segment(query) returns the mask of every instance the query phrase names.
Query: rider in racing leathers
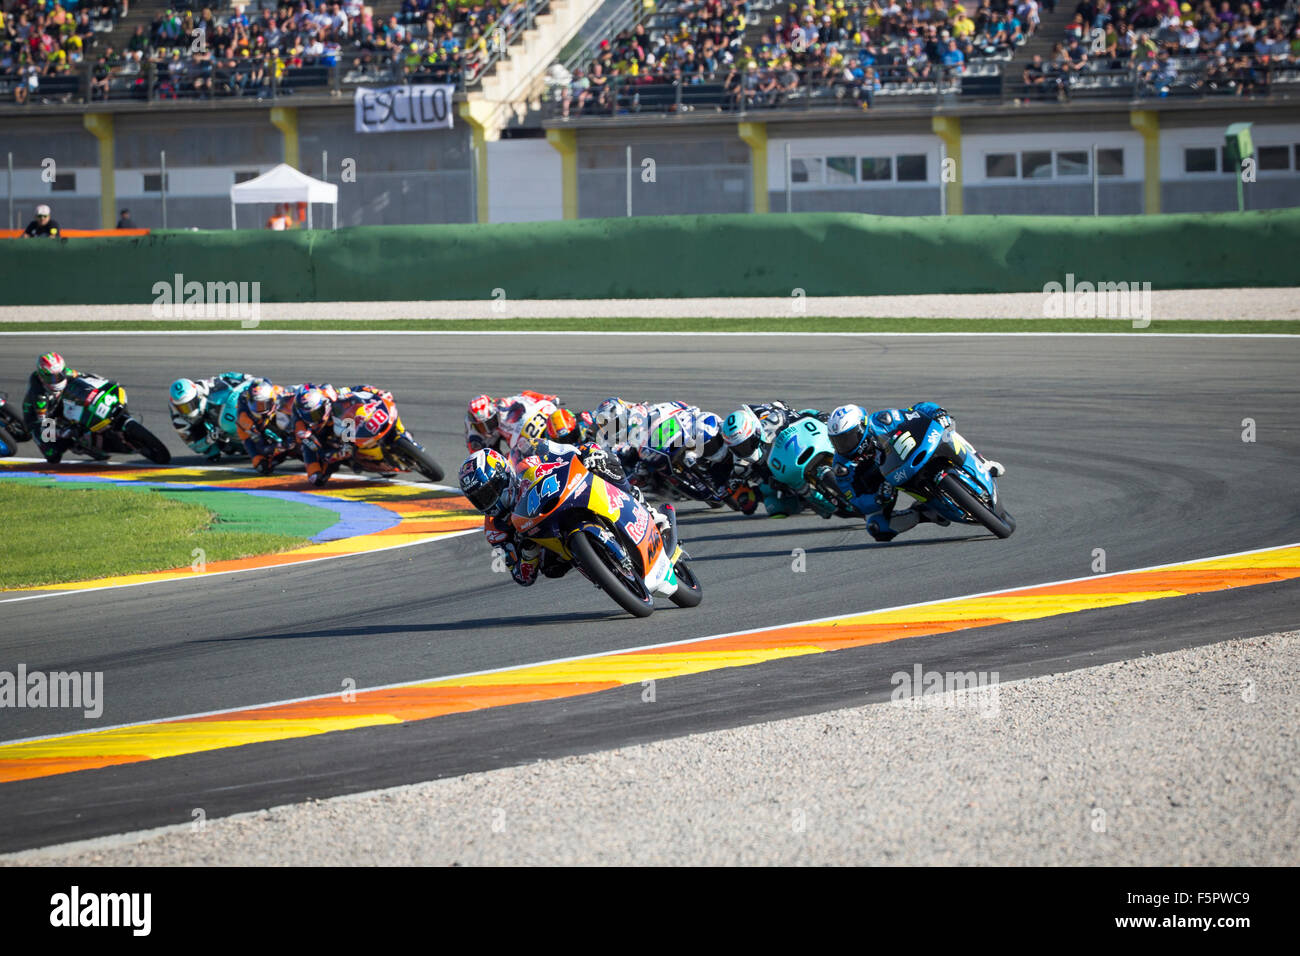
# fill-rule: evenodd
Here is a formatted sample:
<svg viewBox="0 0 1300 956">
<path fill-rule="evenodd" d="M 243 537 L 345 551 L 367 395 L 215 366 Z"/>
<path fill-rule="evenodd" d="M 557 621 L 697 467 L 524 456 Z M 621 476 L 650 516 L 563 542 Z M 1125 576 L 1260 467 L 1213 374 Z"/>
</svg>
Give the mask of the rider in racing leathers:
<svg viewBox="0 0 1300 956">
<path fill-rule="evenodd" d="M 225 372 L 213 378 L 197 380 L 182 378 L 172 383 L 169 390 L 169 401 L 172 425 L 188 447 L 211 461 L 220 460 L 224 445 L 233 445 L 234 441 L 222 429 L 220 419 L 226 402 L 234 391 L 257 380 L 254 376 L 238 372 Z"/>
<path fill-rule="evenodd" d="M 466 448 L 471 452 L 484 448 L 491 448 L 509 454 L 522 426 L 528 423 L 540 412 L 549 415 L 559 404 L 559 397 L 530 390 L 525 390 L 516 395 L 500 398 L 483 395 L 476 396 L 468 405 L 465 423 Z"/>
<path fill-rule="evenodd" d="M 933 402 L 922 402 L 905 409 L 884 409 L 868 415 L 859 405 L 841 406 L 832 412 L 828 427 L 835 451 L 834 472 L 836 484 L 853 505 L 865 515 L 866 529 L 876 541 L 885 542 L 923 522 L 934 522 L 944 527 L 950 522 L 922 504 L 894 513 L 898 491 L 894 486 L 886 482 L 880 468 L 886 456 L 879 442 L 910 415 L 919 413 L 928 417 L 950 416 L 945 409 Z M 1004 475 L 1005 469 L 1001 463 L 981 457 L 994 477 Z"/>
<path fill-rule="evenodd" d="M 358 433 L 357 416 L 358 411 L 376 401 L 391 402 L 393 397 L 391 392 L 371 385 L 358 385 L 339 389 L 337 399 L 332 402 L 332 424 L 334 435 L 334 444 L 339 454 L 337 460 L 350 466 L 354 472 L 360 474 L 361 470 L 355 463 L 356 441 Z M 392 477 L 396 472 L 377 472 L 382 477 Z"/>
<path fill-rule="evenodd" d="M 752 403 L 741 407 L 727 417 L 722 426 L 722 436 L 729 446 L 736 464 L 731 480 L 746 515 L 756 510 L 756 502 L 746 510 L 740 486 L 747 485 L 761 497 L 768 516 L 780 518 L 799 513 L 807 502 L 821 517 L 830 518 L 835 512 L 835 505 L 808 482 L 795 489 L 775 479 L 767 463 L 774 440 L 781 430 L 805 418 L 814 417 L 824 422 L 827 414 L 814 409 L 797 410 L 784 401 L 774 400 L 767 403 Z"/>
<path fill-rule="evenodd" d="M 242 441 L 255 469 L 264 474 L 270 474 L 274 467 L 286 458 L 292 450 L 291 434 L 283 429 L 291 420 L 293 403 L 297 390 L 281 387 L 263 379 L 244 390 L 238 401 L 238 439 Z M 268 430 L 274 431 L 278 428 L 279 439 L 267 435 Z"/>
<path fill-rule="evenodd" d="M 296 389 L 288 424 L 307 471 L 308 482 L 315 486 L 324 485 L 346 459 L 350 459 L 356 447 L 350 443 L 336 442 L 332 417 L 334 402 L 352 395 L 352 389 L 346 387 L 340 390 L 329 384 L 316 385 L 305 382 Z M 277 423 L 283 428 L 285 423 L 277 416 Z"/>
<path fill-rule="evenodd" d="M 646 506 L 662 534 L 670 524 L 667 517 L 645 504 L 644 498 L 628 482 L 620 466 L 600 446 L 589 443 L 580 447 L 561 445 L 543 439 L 535 448 L 536 454 L 526 457 L 517 468 L 494 449 L 480 449 L 463 462 L 459 475 L 460 488 L 472 505 L 485 515 L 484 532 L 490 547 L 501 550 L 506 565 L 516 583 L 525 586 L 534 584 L 539 573 L 547 577 L 562 577 L 572 564 L 517 532 L 509 517 L 522 493 L 539 477 L 559 464 L 578 456 L 588 469 Z"/>
<path fill-rule="evenodd" d="M 47 462 L 53 464 L 60 462 L 63 454 L 77 444 L 77 430 L 62 418 L 62 394 L 69 380 L 80 377 L 83 373 L 67 367 L 60 353 L 50 352 L 39 357 L 36 368 L 30 377 L 22 406 L 23 422 Z M 109 456 L 82 447 L 78 452 L 103 460 Z"/>
</svg>

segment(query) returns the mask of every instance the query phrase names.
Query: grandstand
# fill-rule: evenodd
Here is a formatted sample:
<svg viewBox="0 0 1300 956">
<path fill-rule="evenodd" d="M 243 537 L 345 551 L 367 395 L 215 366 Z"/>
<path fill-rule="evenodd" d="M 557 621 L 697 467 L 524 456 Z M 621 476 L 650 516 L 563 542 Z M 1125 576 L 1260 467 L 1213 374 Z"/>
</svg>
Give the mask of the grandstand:
<svg viewBox="0 0 1300 956">
<path fill-rule="evenodd" d="M 1246 192 L 1249 209 L 1300 205 L 1300 52 L 1296 0 L 1262 0 L 1250 6 L 1173 0 L 1093 1 L 1039 7 L 1040 0 L 713 0 L 386 0 L 205 7 L 119 0 L 0 0 L 5 6 L 0 53 L 0 111 L 15 170 L 12 190 L 18 205 L 55 200 L 65 226 L 111 225 L 124 204 L 141 226 L 229 227 L 228 188 L 282 162 L 337 182 L 344 158 L 365 173 L 343 187 L 339 219 L 344 225 L 519 220 L 705 212 L 856 211 L 898 215 L 970 213 L 1125 213 L 1237 208 L 1222 132 L 1230 122 L 1253 121 L 1260 179 Z M 445 82 L 454 90 L 454 128 L 371 135 L 353 127 L 354 89 Z M 38 174 L 48 158 L 60 162 L 57 183 Z M 658 174 L 643 180 L 631 172 L 649 158 Z M 957 178 L 941 178 L 943 163 L 958 164 Z"/>
</svg>

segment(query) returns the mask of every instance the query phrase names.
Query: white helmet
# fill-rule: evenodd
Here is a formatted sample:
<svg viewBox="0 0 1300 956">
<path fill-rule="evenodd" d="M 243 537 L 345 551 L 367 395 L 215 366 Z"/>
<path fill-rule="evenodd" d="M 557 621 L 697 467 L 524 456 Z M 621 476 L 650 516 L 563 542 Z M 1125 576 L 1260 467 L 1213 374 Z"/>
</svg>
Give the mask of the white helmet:
<svg viewBox="0 0 1300 956">
<path fill-rule="evenodd" d="M 726 418 L 721 427 L 722 438 L 738 462 L 749 465 L 757 463 L 763 457 L 764 432 L 762 424 L 752 409 L 747 406 L 742 406 Z"/>
<path fill-rule="evenodd" d="M 866 410 L 861 406 L 849 404 L 837 408 L 832 412 L 828 422 L 828 431 L 832 445 L 838 455 L 848 458 L 860 449 L 866 435 Z"/>
</svg>

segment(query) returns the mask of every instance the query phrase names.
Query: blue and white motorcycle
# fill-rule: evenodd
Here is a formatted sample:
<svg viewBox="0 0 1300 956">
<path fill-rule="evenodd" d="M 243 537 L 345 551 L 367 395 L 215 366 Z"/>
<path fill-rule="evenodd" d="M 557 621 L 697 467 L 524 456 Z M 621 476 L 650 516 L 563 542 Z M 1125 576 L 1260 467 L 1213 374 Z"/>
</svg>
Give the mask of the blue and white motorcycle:
<svg viewBox="0 0 1300 956">
<path fill-rule="evenodd" d="M 1013 532 L 1017 523 L 999 499 L 996 481 L 984 460 L 956 431 L 949 415 L 941 410 L 932 415 L 910 408 L 883 429 L 872 427 L 869 433 L 882 454 L 879 467 L 885 481 L 917 500 L 918 506 L 955 522 L 982 525 L 999 538 L 1008 538 Z"/>
</svg>

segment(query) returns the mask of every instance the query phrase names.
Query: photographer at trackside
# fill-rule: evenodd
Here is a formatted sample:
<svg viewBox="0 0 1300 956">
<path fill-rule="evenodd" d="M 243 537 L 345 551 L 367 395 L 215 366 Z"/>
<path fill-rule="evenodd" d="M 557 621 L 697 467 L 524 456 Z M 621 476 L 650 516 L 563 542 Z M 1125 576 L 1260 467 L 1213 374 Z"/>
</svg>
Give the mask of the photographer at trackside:
<svg viewBox="0 0 1300 956">
<path fill-rule="evenodd" d="M 42 204 L 37 206 L 35 218 L 28 224 L 24 232 L 24 237 L 38 237 L 57 238 L 61 233 L 59 224 L 51 216 L 51 211 L 48 205 Z"/>
</svg>

